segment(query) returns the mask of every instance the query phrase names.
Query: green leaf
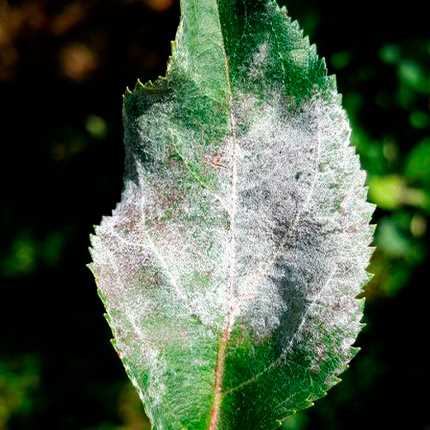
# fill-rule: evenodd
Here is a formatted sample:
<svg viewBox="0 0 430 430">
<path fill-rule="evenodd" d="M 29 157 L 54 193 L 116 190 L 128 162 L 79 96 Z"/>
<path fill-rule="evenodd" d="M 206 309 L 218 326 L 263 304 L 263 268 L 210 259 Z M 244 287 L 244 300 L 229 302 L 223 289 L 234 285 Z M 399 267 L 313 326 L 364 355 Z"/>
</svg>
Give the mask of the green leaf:
<svg viewBox="0 0 430 430">
<path fill-rule="evenodd" d="M 430 163 L 430 138 L 426 138 L 415 146 L 408 155 L 405 165 L 405 176 L 409 179 L 422 182 L 427 185 L 430 185 L 430 171 L 429 167 Z"/>
<path fill-rule="evenodd" d="M 388 175 L 386 176 L 374 176 L 369 179 L 369 196 L 371 200 L 381 208 L 391 210 L 398 208 L 404 203 L 404 198 L 406 186 L 405 187 L 404 181 L 399 175 Z"/>
<path fill-rule="evenodd" d="M 122 198 L 111 217 L 104 217 L 92 240 L 92 267 L 114 336 L 114 343 L 130 378 L 142 398 L 153 429 L 273 429 L 281 426 L 286 417 L 324 395 L 357 352 L 352 344 L 361 328 L 362 302 L 356 298 L 368 278 L 366 271 L 373 229 L 368 225 L 374 207 L 366 202 L 365 176 L 350 142 L 350 128 L 332 77 L 327 77 L 325 65 L 298 27 L 274 1 L 183 0 L 181 19 L 166 77 L 152 83 L 140 84 L 124 98 L 126 165 Z"/>
</svg>

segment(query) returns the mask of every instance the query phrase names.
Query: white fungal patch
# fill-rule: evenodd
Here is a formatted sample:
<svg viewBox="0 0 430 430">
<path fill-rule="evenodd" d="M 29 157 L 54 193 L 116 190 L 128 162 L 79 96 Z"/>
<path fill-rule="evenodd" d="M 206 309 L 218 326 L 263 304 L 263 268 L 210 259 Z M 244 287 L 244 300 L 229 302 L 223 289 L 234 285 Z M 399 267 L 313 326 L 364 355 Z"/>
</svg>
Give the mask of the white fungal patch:
<svg viewBox="0 0 430 430">
<path fill-rule="evenodd" d="M 249 70 L 249 76 L 254 79 L 256 79 L 263 76 L 264 71 L 264 67 L 267 62 L 268 51 L 269 47 L 267 42 L 262 42 L 264 43 L 260 44 L 253 57 L 251 63 Z"/>
<path fill-rule="evenodd" d="M 360 170 L 358 159 L 350 145 L 350 130 L 344 112 L 335 101 L 326 103 L 317 95 L 296 111 L 291 111 L 283 98 L 276 91 L 263 107 L 248 95 L 238 96 L 233 109 L 234 122 L 239 125 L 217 148 L 209 149 L 197 133 L 179 129 L 147 135 L 143 144 L 150 149 L 154 168 L 137 165 L 135 182 L 127 181 L 121 202 L 111 216 L 104 219 L 93 242 L 95 271 L 112 321 L 120 314 L 124 325 L 115 333 L 119 346 L 126 356 L 137 356 L 130 343 L 143 345 L 137 359 L 150 374 L 149 388 L 145 394 L 156 407 L 164 393 L 161 386 L 166 369 L 162 352 L 169 344 L 193 348 L 197 341 L 186 327 L 192 319 L 207 328 L 206 335 L 215 340 L 228 324 L 230 331 L 237 321 L 245 322 L 259 340 L 279 330 L 283 346 L 279 358 L 268 366 L 265 372 L 285 360 L 293 349 L 302 348 L 315 355 L 310 369 L 317 370 L 325 354 L 323 333 L 318 327 L 343 333 L 346 340 L 339 346 L 339 355 L 347 358 L 351 344 L 360 328 L 360 308 L 355 298 L 365 280 L 371 234 L 368 224 L 372 208 L 365 202 L 364 175 Z M 268 47 L 262 44 L 253 61 L 254 71 L 264 64 Z M 181 158 L 173 163 L 168 162 L 171 145 L 180 151 Z M 207 186 L 196 167 L 216 178 Z M 143 118 L 139 125 L 143 134 L 148 118 Z M 197 359 L 196 366 L 206 363 Z"/>
<path fill-rule="evenodd" d="M 242 110 L 255 113 L 252 123 L 243 135 L 228 138 L 218 150 L 222 157 L 223 167 L 218 169 L 218 204 L 213 193 L 198 184 L 187 190 L 188 195 L 177 197 L 173 218 L 162 220 L 165 212 L 173 208 L 176 176 L 161 177 L 140 171 L 139 185 L 127 184 L 123 199 L 111 218 L 106 218 L 99 231 L 104 231 L 118 259 L 123 259 L 122 268 L 127 267 L 126 273 L 135 279 L 137 272 L 149 267 L 159 278 L 154 300 L 181 307 L 183 311 L 197 315 L 205 324 L 216 326 L 223 323 L 227 312 L 233 307 L 236 317 L 246 315 L 258 335 L 268 334 L 279 322 L 279 315 L 287 309 L 280 283 L 284 282 L 286 264 L 290 271 L 286 282 L 302 282 L 308 297 L 315 295 L 325 272 L 329 273 L 337 256 L 344 255 L 344 247 L 353 248 L 346 228 L 349 221 L 360 214 L 352 205 L 363 186 L 363 177 L 359 172 L 358 160 L 349 147 L 349 130 L 343 112 L 336 104 L 327 104 L 316 98 L 303 107 L 302 112 L 288 113 L 279 96 L 273 94 L 272 104 L 256 108 L 249 97 L 239 101 L 236 116 L 240 120 Z M 236 247 L 231 249 L 231 215 L 233 200 L 237 200 L 235 227 Z M 237 163 L 237 196 L 232 193 L 233 163 Z M 364 266 L 360 252 L 349 249 L 350 256 L 358 256 L 357 266 Z M 233 263 L 235 282 L 230 291 L 228 278 Z M 145 316 L 150 308 L 146 302 L 139 308 Z M 342 218 L 338 205 L 350 205 L 350 211 L 345 207 Z M 300 280 L 308 272 L 314 282 Z M 237 154 L 232 153 L 236 139 Z M 356 221 L 365 223 L 367 216 Z M 330 235 L 337 228 L 342 230 Z"/>
</svg>

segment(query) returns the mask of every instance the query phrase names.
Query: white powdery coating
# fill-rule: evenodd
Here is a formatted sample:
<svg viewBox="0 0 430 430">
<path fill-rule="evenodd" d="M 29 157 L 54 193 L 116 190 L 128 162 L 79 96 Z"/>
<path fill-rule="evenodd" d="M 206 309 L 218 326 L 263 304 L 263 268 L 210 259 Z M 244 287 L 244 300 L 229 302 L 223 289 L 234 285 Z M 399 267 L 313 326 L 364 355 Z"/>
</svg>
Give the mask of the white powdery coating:
<svg viewBox="0 0 430 430">
<path fill-rule="evenodd" d="M 282 360 L 296 344 L 315 353 L 315 369 L 323 355 L 324 335 L 316 328 L 322 326 L 344 333 L 339 353 L 346 357 L 360 327 L 361 312 L 356 297 L 366 279 L 366 268 L 370 254 L 368 247 L 372 234 L 369 224 L 372 208 L 366 201 L 365 178 L 350 142 L 350 129 L 344 112 L 337 102 L 328 103 L 316 96 L 297 112 L 291 113 L 285 107 L 286 101 L 274 93 L 270 103 L 260 107 L 250 96 L 243 96 L 235 103 L 234 118 L 246 129 L 239 135 L 238 130 L 210 154 L 199 137 L 186 130 L 168 130 L 171 140 L 182 155 L 182 161 L 168 163 L 168 142 L 145 142 L 155 150 L 158 166 L 154 171 L 139 167 L 137 183 L 127 181 L 121 202 L 111 216 L 104 218 L 93 240 L 94 271 L 108 310 L 119 350 L 126 356 L 136 357 L 135 345 L 142 345 L 137 359 L 152 374 L 147 395 L 155 405 L 164 392 L 160 386 L 164 367 L 158 353 L 168 343 L 193 343 L 186 329 L 189 318 L 196 318 L 213 333 L 221 333 L 227 323 L 231 328 L 238 319 L 247 323 L 258 339 L 269 335 L 281 326 L 284 334 Z M 215 185 L 207 186 L 195 181 L 182 188 L 178 185 L 190 171 L 188 165 L 191 161 L 205 165 L 216 177 Z M 157 112 L 154 121 L 163 122 L 162 113 Z M 265 54 L 263 48 L 256 56 L 255 63 Z"/>
<path fill-rule="evenodd" d="M 264 77 L 263 70 L 266 63 L 268 52 L 269 47 L 267 42 L 263 42 L 259 47 L 253 57 L 249 69 L 249 74 L 250 78 L 255 79 Z"/>
<path fill-rule="evenodd" d="M 364 173 L 360 171 L 359 161 L 350 145 L 350 129 L 342 108 L 336 103 L 325 103 L 316 97 L 303 107 L 299 113 L 287 113 L 279 96 L 273 93 L 272 104 L 257 108 L 251 98 L 244 97 L 237 103 L 236 116 L 240 118 L 252 114 L 248 131 L 241 137 L 229 139 L 221 149 L 223 163 L 228 167 L 220 172 L 220 197 L 231 210 L 232 164 L 237 163 L 236 249 L 226 251 L 235 254 L 235 284 L 229 299 L 235 317 L 243 316 L 259 337 L 270 334 L 279 323 L 280 318 L 289 319 L 286 344 L 296 330 L 306 331 L 308 317 L 312 311 L 307 303 L 324 301 L 330 309 L 334 300 L 342 301 L 335 314 L 319 309 L 318 314 L 328 324 L 341 324 L 349 316 L 360 313 L 355 298 L 366 278 L 365 270 L 369 256 L 368 246 L 371 239 L 371 232 L 368 225 L 372 208 L 365 202 Z M 341 273 L 342 265 L 348 268 L 349 274 Z M 236 154 L 232 149 L 237 144 Z"/>
</svg>

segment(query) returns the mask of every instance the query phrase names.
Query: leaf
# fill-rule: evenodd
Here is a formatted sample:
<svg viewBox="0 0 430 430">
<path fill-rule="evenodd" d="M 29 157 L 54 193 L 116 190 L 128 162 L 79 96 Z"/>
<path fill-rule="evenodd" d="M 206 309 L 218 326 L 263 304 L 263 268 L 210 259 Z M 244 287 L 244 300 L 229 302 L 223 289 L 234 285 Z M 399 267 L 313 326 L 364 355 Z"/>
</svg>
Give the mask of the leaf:
<svg viewBox="0 0 430 430">
<path fill-rule="evenodd" d="M 111 217 L 104 217 L 92 240 L 92 267 L 115 339 L 114 344 L 130 378 L 142 398 L 154 429 L 272 429 L 280 427 L 285 417 L 311 405 L 334 384 L 356 352 L 352 346 L 361 327 L 362 300 L 355 299 L 368 278 L 366 269 L 371 252 L 368 246 L 374 229 L 368 224 L 374 207 L 366 202 L 365 174 L 350 143 L 350 130 L 333 77 L 327 77 L 325 65 L 298 27 L 274 1 L 183 0 L 181 20 L 166 76 L 153 83 L 140 84 L 125 96 L 124 107 L 126 162 L 123 196 Z"/>
<path fill-rule="evenodd" d="M 421 182 L 427 185 L 430 185 L 430 172 L 428 168 L 430 161 L 430 138 L 426 138 L 413 147 L 406 160 L 405 167 L 405 176 L 409 179 Z"/>
</svg>

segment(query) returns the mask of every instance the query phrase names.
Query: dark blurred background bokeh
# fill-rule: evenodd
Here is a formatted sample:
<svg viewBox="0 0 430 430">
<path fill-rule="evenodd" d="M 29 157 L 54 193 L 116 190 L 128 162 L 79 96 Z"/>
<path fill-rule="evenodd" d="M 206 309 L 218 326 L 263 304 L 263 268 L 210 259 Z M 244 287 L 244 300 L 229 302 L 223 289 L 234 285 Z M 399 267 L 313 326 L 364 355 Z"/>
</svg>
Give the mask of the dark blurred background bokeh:
<svg viewBox="0 0 430 430">
<path fill-rule="evenodd" d="M 84 265 L 89 262 L 88 236 L 103 214 L 108 214 L 121 195 L 123 161 L 121 112 L 122 96 L 126 85 L 132 87 L 138 77 L 145 81 L 163 74 L 180 15 L 177 0 L 60 0 L 0 1 L 0 107 L 1 174 L 0 253 L 0 429 L 127 430 L 150 429 L 141 406 L 109 341 L 110 334 L 91 274 Z M 429 395 L 430 387 L 428 346 L 430 269 L 428 260 L 430 199 L 430 26 L 424 1 L 412 0 L 398 5 L 390 1 L 339 2 L 310 0 L 290 0 L 287 4 L 290 15 L 299 21 L 327 61 L 330 72 L 337 74 L 339 88 L 354 128 L 353 141 L 369 174 L 370 199 L 380 206 L 375 214 L 377 249 L 369 270 L 376 275 L 367 288 L 366 326 L 357 343 L 363 348 L 339 384 L 313 408 L 287 420 L 286 430 L 394 429 L 430 430 Z"/>
</svg>

